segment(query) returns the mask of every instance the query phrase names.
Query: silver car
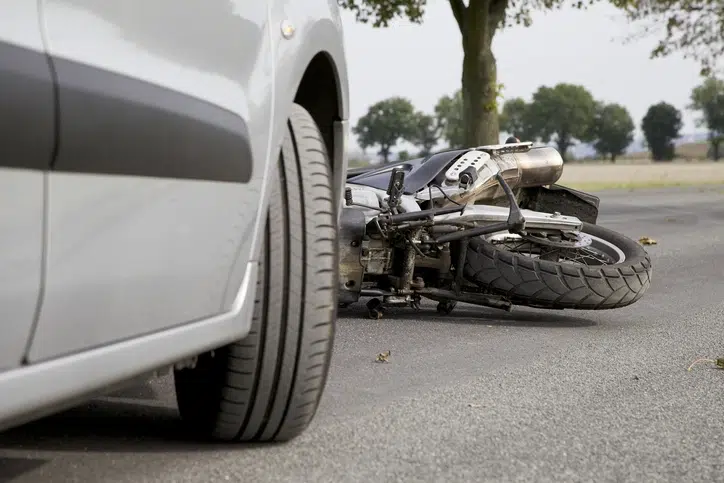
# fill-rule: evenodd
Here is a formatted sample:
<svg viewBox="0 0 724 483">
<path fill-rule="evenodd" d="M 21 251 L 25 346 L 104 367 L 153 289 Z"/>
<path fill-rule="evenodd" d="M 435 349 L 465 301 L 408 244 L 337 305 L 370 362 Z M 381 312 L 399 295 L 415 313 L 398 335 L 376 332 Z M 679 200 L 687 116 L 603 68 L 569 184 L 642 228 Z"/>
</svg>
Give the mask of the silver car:
<svg viewBox="0 0 724 483">
<path fill-rule="evenodd" d="M 0 21 L 0 430 L 64 409 L 170 367 L 173 371 L 181 420 L 200 436 L 236 441 L 287 440 L 301 433 L 313 418 L 324 387 L 331 354 L 337 303 L 337 220 L 346 167 L 345 146 L 348 128 L 348 86 L 340 16 L 334 0 L 39 0 L 5 0 Z"/>
</svg>

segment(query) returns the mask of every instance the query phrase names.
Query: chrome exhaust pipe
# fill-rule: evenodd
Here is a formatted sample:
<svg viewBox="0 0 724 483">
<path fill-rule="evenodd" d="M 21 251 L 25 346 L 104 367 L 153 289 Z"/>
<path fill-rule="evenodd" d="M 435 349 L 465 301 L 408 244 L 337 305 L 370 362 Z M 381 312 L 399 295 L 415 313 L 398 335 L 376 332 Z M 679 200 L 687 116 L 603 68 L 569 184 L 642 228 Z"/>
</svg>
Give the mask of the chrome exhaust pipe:
<svg viewBox="0 0 724 483">
<path fill-rule="evenodd" d="M 526 153 L 505 154 L 500 157 L 514 156 L 518 166 L 519 178 L 517 187 L 523 188 L 548 185 L 556 183 L 562 175 L 564 163 L 563 158 L 557 150 L 551 147 L 545 146 L 532 148 Z"/>
</svg>

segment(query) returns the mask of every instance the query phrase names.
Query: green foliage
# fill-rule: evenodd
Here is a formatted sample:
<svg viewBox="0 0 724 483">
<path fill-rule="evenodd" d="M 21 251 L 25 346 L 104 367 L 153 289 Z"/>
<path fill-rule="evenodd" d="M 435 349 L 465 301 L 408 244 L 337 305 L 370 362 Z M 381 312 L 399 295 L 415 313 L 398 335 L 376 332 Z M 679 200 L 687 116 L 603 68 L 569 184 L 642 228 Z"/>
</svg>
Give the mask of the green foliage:
<svg viewBox="0 0 724 483">
<path fill-rule="evenodd" d="M 458 136 L 457 126 L 450 122 L 442 134 L 452 146 L 492 143 L 498 142 L 498 104 L 501 96 L 502 84 L 498 83 L 495 58 L 492 54 L 492 44 L 496 31 L 505 26 L 514 24 L 529 25 L 532 9 L 549 9 L 568 4 L 581 8 L 587 1 L 545 0 L 467 0 L 448 0 L 453 15 L 461 33 L 464 55 L 461 103 L 462 130 Z M 343 8 L 352 11 L 360 22 L 369 23 L 375 27 L 387 27 L 395 18 L 405 18 L 414 23 L 422 22 L 428 0 L 337 0 Z"/>
<path fill-rule="evenodd" d="M 410 153 L 406 150 L 399 150 L 397 154 L 397 160 L 400 161 L 406 161 L 410 159 L 411 159 L 411 157 Z"/>
<path fill-rule="evenodd" d="M 653 158 L 656 161 L 661 161 L 672 160 L 675 155 L 674 141 L 679 137 L 679 132 L 682 126 L 681 113 L 673 106 L 665 102 L 661 102 L 650 107 L 643 119 L 641 127 Z"/>
<path fill-rule="evenodd" d="M 463 104 L 462 91 L 458 90 L 451 96 L 446 95 L 440 98 L 434 109 L 441 136 L 448 144 L 450 148 L 462 148 L 465 144 L 465 129 L 463 117 Z"/>
<path fill-rule="evenodd" d="M 459 24 L 463 23 L 467 16 L 480 16 L 479 11 L 486 10 L 484 17 L 494 16 L 501 21 L 495 27 L 511 26 L 515 25 L 530 26 L 532 22 L 531 13 L 536 10 L 552 10 L 567 6 L 578 9 L 583 9 L 599 0 L 468 0 L 467 4 L 462 0 L 449 0 L 452 12 Z M 406 19 L 414 23 L 422 23 L 428 0 L 339 0 L 338 5 L 354 13 L 357 20 L 362 23 L 368 23 L 376 27 L 388 27 L 391 21 L 399 18 Z M 625 0 L 618 3 L 627 4 L 633 3 Z"/>
<path fill-rule="evenodd" d="M 624 154 L 627 147 L 633 142 L 635 125 L 629 113 L 626 108 L 618 104 L 600 104 L 597 108 L 596 115 L 592 127 L 592 132 L 591 137 L 595 139 L 594 147 L 599 154 L 603 156 L 610 157 L 611 161 L 615 162 L 617 156 Z"/>
<path fill-rule="evenodd" d="M 529 104 L 525 102 L 522 98 L 512 98 L 504 103 L 502 112 L 500 115 L 500 128 L 507 133 L 516 137 L 522 141 L 537 141 L 537 136 L 531 124 L 531 110 Z"/>
<path fill-rule="evenodd" d="M 393 97 L 378 102 L 371 106 L 367 112 L 352 129 L 353 133 L 358 137 L 358 143 L 362 149 L 374 146 L 379 146 L 378 154 L 383 158 L 384 162 L 388 162 L 391 150 L 401 139 L 409 139 L 414 136 L 416 125 L 415 109 L 408 99 L 401 97 Z"/>
<path fill-rule="evenodd" d="M 701 112 L 702 116 L 698 121 L 699 126 L 706 126 L 709 132 L 709 140 L 711 144 L 713 158 L 718 161 L 720 157 L 719 147 L 724 139 L 724 81 L 711 77 L 705 80 L 702 84 L 694 88 L 691 95 L 691 102 L 690 109 Z"/>
<path fill-rule="evenodd" d="M 560 153 L 565 159 L 568 148 L 574 144 L 575 140 L 587 142 L 592 140 L 592 128 L 596 113 L 597 104 L 590 92 L 582 86 L 560 83 L 553 87 L 542 86 L 534 93 L 533 98 L 528 110 L 529 122 L 532 132 L 544 142 L 547 143 L 554 139 Z"/>
<path fill-rule="evenodd" d="M 497 113 L 499 106 L 498 102 L 504 99 L 503 91 L 504 89 L 504 84 L 499 83 L 494 86 L 494 95 L 492 99 L 483 106 L 484 111 L 494 111 Z"/>
<path fill-rule="evenodd" d="M 415 121 L 414 132 L 408 141 L 421 148 L 420 156 L 427 156 L 438 143 L 440 136 L 441 129 L 435 117 L 421 112 L 415 113 Z"/>
<path fill-rule="evenodd" d="M 396 18 L 406 18 L 415 23 L 421 23 L 427 1 L 425 0 L 339 0 L 339 5 L 343 8 L 350 10 L 355 14 L 357 21 L 364 23 L 370 23 L 375 27 L 387 27 L 392 20 Z"/>
<path fill-rule="evenodd" d="M 724 56 L 724 2 L 720 0 L 610 0 L 613 5 L 623 9 L 631 20 L 649 22 L 644 32 L 662 35 L 651 54 L 652 57 L 663 57 L 679 51 L 686 57 L 700 61 L 702 75 L 706 76 L 719 67 L 718 63 Z"/>
<path fill-rule="evenodd" d="M 456 129 L 449 126 L 442 133 L 451 145 L 478 144 L 498 141 L 498 102 L 500 94 L 495 58 L 492 53 L 493 38 L 499 29 L 512 25 L 530 26 L 532 11 L 558 9 L 566 6 L 581 9 L 602 0 L 466 0 L 448 0 L 453 15 L 461 33 L 464 52 L 461 103 L 462 107 L 462 138 L 458 137 Z M 656 26 L 665 25 L 665 33 L 651 56 L 663 56 L 677 50 L 701 60 L 703 73 L 711 70 L 717 59 L 724 57 L 724 1 L 720 0 L 607 0 L 613 5 L 625 11 L 631 20 L 649 20 Z M 423 22 L 427 0 L 337 0 L 340 6 L 354 13 L 358 21 L 378 27 L 387 27 L 394 19 L 403 18 L 415 23 Z M 560 132 L 565 136 L 559 139 L 559 147 L 568 147 L 571 140 L 568 133 Z"/>
</svg>

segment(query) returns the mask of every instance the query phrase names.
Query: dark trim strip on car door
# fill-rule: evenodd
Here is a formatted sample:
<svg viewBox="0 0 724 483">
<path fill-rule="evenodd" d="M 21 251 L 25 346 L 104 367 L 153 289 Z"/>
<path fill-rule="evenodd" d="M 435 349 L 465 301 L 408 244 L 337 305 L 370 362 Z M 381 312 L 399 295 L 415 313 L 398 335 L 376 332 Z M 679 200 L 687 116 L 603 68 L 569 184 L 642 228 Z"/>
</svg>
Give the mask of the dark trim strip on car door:
<svg viewBox="0 0 724 483">
<path fill-rule="evenodd" d="M 55 143 L 55 101 L 53 79 L 47 56 L 43 53 L 4 42 L 0 42 L 0 167 L 33 169 L 38 170 L 47 169 L 52 160 Z"/>
<path fill-rule="evenodd" d="M 248 127 L 241 117 L 220 107 L 188 95 L 137 79 L 69 60 L 53 57 L 31 50 L 0 43 L 0 99 L 11 99 L 11 112 L 0 111 L 0 126 L 14 125 L 9 132 L 18 146 L 12 149 L 23 151 L 11 157 L 0 148 L 0 167 L 16 167 L 34 169 L 51 169 L 61 172 L 135 176 L 246 183 L 251 179 L 253 163 Z M 55 159 L 39 158 L 36 152 L 53 145 L 53 110 L 56 104 L 58 109 L 57 148 Z M 55 75 L 56 98 L 54 103 L 52 71 Z M 49 132 L 44 138 L 36 133 L 42 128 Z M 24 103 L 27 108 L 18 112 Z M 50 127 L 43 125 L 47 118 Z M 34 125 L 38 118 L 42 125 Z"/>
</svg>

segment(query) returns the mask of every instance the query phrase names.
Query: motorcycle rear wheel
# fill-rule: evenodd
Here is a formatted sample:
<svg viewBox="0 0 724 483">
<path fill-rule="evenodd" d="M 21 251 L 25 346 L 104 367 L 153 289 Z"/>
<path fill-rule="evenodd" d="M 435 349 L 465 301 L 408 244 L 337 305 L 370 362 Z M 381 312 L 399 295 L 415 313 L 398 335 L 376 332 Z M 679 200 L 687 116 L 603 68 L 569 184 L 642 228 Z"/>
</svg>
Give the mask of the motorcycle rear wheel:
<svg viewBox="0 0 724 483">
<path fill-rule="evenodd" d="M 624 307 L 638 301 L 648 289 L 651 282 L 652 268 L 649 255 L 639 243 L 612 230 L 583 222 L 582 232 L 590 237 L 592 241 L 587 255 L 582 255 L 572 260 L 555 261 L 521 253 L 508 246 L 502 247 L 482 238 L 471 239 L 467 250 L 464 274 L 467 280 L 495 294 L 504 296 L 515 305 L 555 309 L 601 310 Z M 562 249 L 561 253 L 570 258 L 571 249 Z M 594 264 L 581 263 L 586 256 L 592 260 Z M 598 252 L 598 257 L 589 254 Z"/>
</svg>

